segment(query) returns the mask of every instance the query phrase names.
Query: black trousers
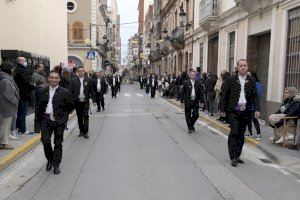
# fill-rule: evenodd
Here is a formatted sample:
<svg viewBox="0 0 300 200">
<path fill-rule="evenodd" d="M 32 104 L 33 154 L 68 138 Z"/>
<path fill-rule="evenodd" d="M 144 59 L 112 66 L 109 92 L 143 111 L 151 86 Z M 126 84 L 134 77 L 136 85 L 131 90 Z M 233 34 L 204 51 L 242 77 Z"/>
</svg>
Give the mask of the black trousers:
<svg viewBox="0 0 300 200">
<path fill-rule="evenodd" d="M 248 125 L 247 123 L 249 133 L 252 135 L 252 120 L 253 122 L 257 132 L 257 134 L 261 134 L 259 121 L 258 120 L 255 116 L 255 112 L 251 112 L 250 115 L 250 120 L 248 121 Z"/>
<path fill-rule="evenodd" d="M 120 93 L 121 91 L 121 86 L 120 82 L 117 86 L 117 89 Z"/>
<path fill-rule="evenodd" d="M 100 110 L 102 106 L 103 109 L 105 105 L 104 96 L 102 92 L 96 92 L 96 97 L 97 109 Z"/>
<path fill-rule="evenodd" d="M 149 94 L 150 90 L 150 85 L 147 84 L 146 87 L 146 94 Z"/>
<path fill-rule="evenodd" d="M 199 117 L 199 101 L 195 100 L 194 101 L 190 100 L 191 101 L 185 102 L 185 116 L 187 125 L 189 130 L 194 127 L 194 126 L 196 122 Z"/>
<path fill-rule="evenodd" d="M 230 113 L 228 114 L 228 118 L 231 130 L 228 139 L 228 147 L 230 159 L 238 159 L 241 155 L 244 143 L 245 137 L 244 135 L 248 121 L 249 119 L 250 121 L 250 113 L 248 112 L 243 112 L 239 113 L 237 112 L 233 112 L 235 113 Z"/>
<path fill-rule="evenodd" d="M 80 132 L 84 133 L 82 134 L 86 134 L 88 133 L 89 125 L 89 101 L 82 102 L 78 101 L 75 101 L 75 107 L 77 115 L 79 128 Z"/>
<path fill-rule="evenodd" d="M 143 85 L 144 87 L 143 83 L 140 83 L 140 89 L 143 89 Z"/>
<path fill-rule="evenodd" d="M 48 161 L 53 163 L 53 166 L 57 167 L 60 165 L 62 158 L 62 154 L 63 150 L 62 149 L 62 145 L 64 138 L 63 136 L 66 125 L 66 123 L 64 123 L 60 125 L 56 122 L 49 119 L 43 119 L 41 123 L 41 142 L 43 143 L 45 156 Z M 52 133 L 54 133 L 54 149 L 52 148 L 51 139 Z"/>
<path fill-rule="evenodd" d="M 111 86 L 112 99 L 113 98 L 115 97 L 116 99 L 117 95 L 117 86 Z"/>
<path fill-rule="evenodd" d="M 151 98 L 155 98 L 156 87 L 151 87 Z"/>
</svg>

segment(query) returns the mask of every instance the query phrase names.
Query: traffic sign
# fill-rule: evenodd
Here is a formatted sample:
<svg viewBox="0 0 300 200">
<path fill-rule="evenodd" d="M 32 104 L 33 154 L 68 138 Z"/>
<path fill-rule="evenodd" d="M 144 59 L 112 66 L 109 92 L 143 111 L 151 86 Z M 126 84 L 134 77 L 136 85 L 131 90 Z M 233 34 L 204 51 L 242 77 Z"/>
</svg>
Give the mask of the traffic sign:
<svg viewBox="0 0 300 200">
<path fill-rule="evenodd" d="M 97 57 L 98 53 L 95 51 L 88 51 L 87 53 L 87 57 L 85 57 L 89 60 L 93 60 Z"/>
</svg>

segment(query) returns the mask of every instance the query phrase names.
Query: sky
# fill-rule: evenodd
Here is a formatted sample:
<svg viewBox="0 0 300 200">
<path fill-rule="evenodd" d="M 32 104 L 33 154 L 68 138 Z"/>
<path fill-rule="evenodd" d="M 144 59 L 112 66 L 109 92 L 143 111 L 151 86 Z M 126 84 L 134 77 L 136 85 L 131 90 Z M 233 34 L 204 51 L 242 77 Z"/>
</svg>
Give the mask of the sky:
<svg viewBox="0 0 300 200">
<path fill-rule="evenodd" d="M 138 5 L 138 0 L 117 0 L 119 15 L 120 13 L 121 23 L 136 22 L 138 21 L 138 13 L 137 9 Z M 126 58 L 127 53 L 127 49 L 128 39 L 130 39 L 134 34 L 138 32 L 138 23 L 134 23 L 136 24 L 125 25 L 121 25 L 121 31 L 122 51 L 122 59 L 125 58 Z"/>
</svg>

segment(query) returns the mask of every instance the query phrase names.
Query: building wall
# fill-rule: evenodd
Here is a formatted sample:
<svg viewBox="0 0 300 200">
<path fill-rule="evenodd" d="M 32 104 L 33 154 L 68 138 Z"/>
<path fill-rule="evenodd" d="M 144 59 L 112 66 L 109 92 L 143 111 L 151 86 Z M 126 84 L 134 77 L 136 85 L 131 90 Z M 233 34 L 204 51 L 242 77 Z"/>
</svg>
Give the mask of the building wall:
<svg viewBox="0 0 300 200">
<path fill-rule="evenodd" d="M 49 57 L 51 63 L 51 67 L 60 63 L 60 62 L 67 63 L 67 13 L 65 1 L 57 0 L 48 1 L 44 0 L 27 0 L 25 1 L 15 1 L 8 3 L 8 1 L 0 1 L 0 49 L 14 49 L 27 51 Z"/>
</svg>

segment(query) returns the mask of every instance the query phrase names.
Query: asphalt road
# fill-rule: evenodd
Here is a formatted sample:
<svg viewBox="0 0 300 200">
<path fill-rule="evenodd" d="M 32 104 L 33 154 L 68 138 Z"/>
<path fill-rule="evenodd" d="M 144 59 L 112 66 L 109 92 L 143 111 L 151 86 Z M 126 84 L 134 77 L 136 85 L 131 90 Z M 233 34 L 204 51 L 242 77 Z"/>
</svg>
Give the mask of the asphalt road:
<svg viewBox="0 0 300 200">
<path fill-rule="evenodd" d="M 43 166 L 35 166 L 36 173 L 7 199 L 12 200 L 26 199 L 43 200 L 65 200 L 69 199 L 88 200 L 211 200 L 233 199 L 240 200 L 278 199 L 291 200 L 298 199 L 300 195 L 300 184 L 299 177 L 269 162 L 266 157 L 253 147 L 245 146 L 243 157 L 246 163 L 236 168 L 231 168 L 228 156 L 226 138 L 212 127 L 208 127 L 199 121 L 194 134 L 188 135 L 183 113 L 175 107 L 160 98 L 151 99 L 144 91 L 139 89 L 137 85 L 128 86 L 124 85 L 120 94 L 117 99 L 111 99 L 107 94 L 106 101 L 106 111 L 96 113 L 90 117 L 90 140 L 77 137 L 78 131 L 76 127 L 64 142 L 64 154 L 60 175 L 55 175 L 51 172 L 46 172 L 44 168 L 45 161 L 42 155 L 42 148 L 24 158 L 22 163 L 38 154 L 35 159 L 41 158 Z M 31 170 L 32 166 L 37 164 L 23 164 L 19 162 L 10 169 L 10 177 L 13 177 L 14 167 Z"/>
</svg>

